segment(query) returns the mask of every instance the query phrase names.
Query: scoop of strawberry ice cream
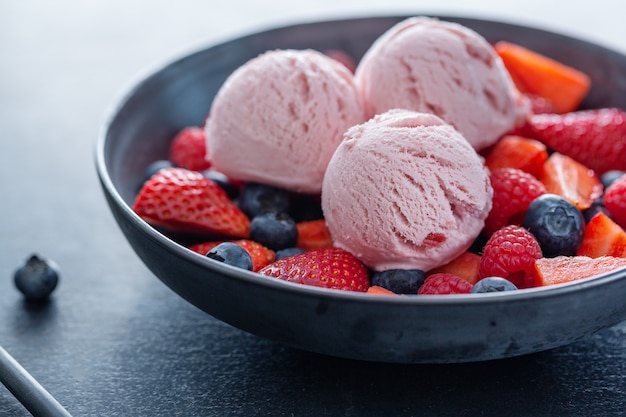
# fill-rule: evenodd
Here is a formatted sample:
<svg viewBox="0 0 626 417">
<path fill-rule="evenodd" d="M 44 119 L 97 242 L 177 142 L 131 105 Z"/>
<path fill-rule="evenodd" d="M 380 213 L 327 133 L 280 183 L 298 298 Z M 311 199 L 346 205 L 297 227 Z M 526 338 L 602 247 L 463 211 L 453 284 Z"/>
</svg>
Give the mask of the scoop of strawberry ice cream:
<svg viewBox="0 0 626 417">
<path fill-rule="evenodd" d="M 529 104 L 517 91 L 506 69 L 494 49 L 482 36 L 470 29 L 455 23 L 422 17 L 413 17 L 405 20 L 392 27 L 375 41 L 359 63 L 355 77 L 365 99 L 368 116 L 372 116 L 393 108 L 402 108 L 435 114 L 456 128 L 478 150 L 489 146 L 523 119 L 529 109 Z"/>
<path fill-rule="evenodd" d="M 435 115 L 404 110 L 391 110 L 348 130 L 328 165 L 322 188 L 322 209 L 335 245 L 350 252 L 374 270 L 401 269 L 420 269 L 426 271 L 448 262 L 467 249 L 478 235 L 491 208 L 492 190 L 487 171 L 476 152 L 459 132 Z"/>
<path fill-rule="evenodd" d="M 265 183 L 304 193 L 319 193 L 327 164 L 347 128 L 365 120 L 364 103 L 354 81 L 352 73 L 341 63 L 319 52 L 311 50 L 273 50 L 265 53 L 251 60 L 235 71 L 225 82 L 214 99 L 206 127 L 208 153 L 214 168 L 235 179 Z"/>
</svg>

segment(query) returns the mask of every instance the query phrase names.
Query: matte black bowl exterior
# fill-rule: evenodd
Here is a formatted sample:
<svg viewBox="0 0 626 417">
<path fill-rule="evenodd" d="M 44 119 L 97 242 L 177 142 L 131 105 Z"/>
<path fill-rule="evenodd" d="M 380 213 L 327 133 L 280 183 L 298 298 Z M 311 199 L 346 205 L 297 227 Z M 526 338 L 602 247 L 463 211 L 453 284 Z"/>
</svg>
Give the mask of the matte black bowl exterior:
<svg viewBox="0 0 626 417">
<path fill-rule="evenodd" d="M 388 297 L 328 290 L 288 283 L 209 261 L 169 239 L 141 220 L 130 208 L 146 166 L 152 161 L 166 157 L 169 142 L 174 133 L 186 126 L 202 124 L 215 93 L 228 75 L 247 60 L 269 49 L 288 48 L 342 49 L 358 60 L 377 36 L 405 16 L 395 16 L 311 23 L 275 29 L 243 37 L 205 49 L 175 61 L 147 77 L 127 94 L 107 121 L 97 145 L 96 156 L 97 169 L 106 198 L 120 227 L 137 254 L 158 278 L 186 300 L 218 319 L 251 333 L 302 349 L 345 358 L 402 363 L 438 363 L 480 361 L 526 354 L 567 344 L 626 319 L 626 272 L 608 274 L 602 277 L 551 288 L 482 295 Z M 593 90 L 585 103 L 586 107 L 612 106 L 626 107 L 626 56 L 587 42 L 536 29 L 498 22 L 442 16 L 446 20 L 455 21 L 474 29 L 491 41 L 507 40 L 522 44 L 580 68 L 593 78 Z"/>
</svg>

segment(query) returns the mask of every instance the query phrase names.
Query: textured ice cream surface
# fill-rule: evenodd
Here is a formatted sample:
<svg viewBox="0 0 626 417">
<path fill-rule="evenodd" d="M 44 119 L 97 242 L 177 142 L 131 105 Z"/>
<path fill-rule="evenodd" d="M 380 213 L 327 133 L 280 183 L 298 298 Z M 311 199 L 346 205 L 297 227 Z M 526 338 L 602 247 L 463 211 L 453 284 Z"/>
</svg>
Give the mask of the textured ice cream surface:
<svg viewBox="0 0 626 417">
<path fill-rule="evenodd" d="M 226 80 L 214 99 L 206 126 L 208 153 L 214 167 L 228 176 L 239 180 L 260 182 L 304 193 L 319 193 L 327 164 L 346 130 L 350 127 L 365 121 L 364 103 L 354 81 L 353 74 L 343 65 L 322 53 L 311 50 L 272 50 L 254 58 L 239 68 Z"/>
<path fill-rule="evenodd" d="M 468 248 L 479 234 L 491 207 L 492 191 L 488 175 L 480 157 L 459 132 L 436 115 L 396 109 L 377 116 L 348 130 L 328 165 L 322 188 L 322 208 L 335 245 L 350 252 L 374 270 L 401 269 L 419 269 L 427 271 L 450 261 Z"/>
<path fill-rule="evenodd" d="M 377 39 L 366 53 L 357 68 L 355 77 L 364 97 L 369 117 L 393 108 L 402 108 L 435 114 L 456 128 L 478 150 L 490 145 L 519 122 L 528 110 L 528 103 L 520 96 L 502 62 L 491 45 L 480 35 L 472 30 L 458 24 L 425 17 L 413 17 L 405 20 L 395 25 Z"/>
</svg>

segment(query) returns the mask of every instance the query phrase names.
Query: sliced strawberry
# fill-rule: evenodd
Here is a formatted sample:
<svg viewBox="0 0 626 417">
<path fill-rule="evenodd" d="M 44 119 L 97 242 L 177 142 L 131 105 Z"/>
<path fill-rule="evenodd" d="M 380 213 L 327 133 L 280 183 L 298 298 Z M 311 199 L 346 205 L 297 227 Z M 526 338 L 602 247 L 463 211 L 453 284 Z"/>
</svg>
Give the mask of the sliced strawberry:
<svg viewBox="0 0 626 417">
<path fill-rule="evenodd" d="M 626 170 L 626 159 L 624 155 L 626 151 L 626 112 L 620 109 L 612 108 L 602 108 L 604 109 L 589 110 L 574 112 L 561 115 L 555 114 L 541 114 L 531 115 L 522 129 L 524 135 L 539 140 L 555 151 L 567 155 L 594 170 L 598 176 L 610 170 Z"/>
<path fill-rule="evenodd" d="M 487 156 L 484 164 L 492 171 L 499 168 L 515 168 L 531 174 L 537 177 L 541 173 L 542 167 L 548 156 L 547 148 L 544 144 L 536 140 L 512 135 L 508 135 L 499 140 Z"/>
<path fill-rule="evenodd" d="M 253 271 L 256 272 L 275 261 L 275 252 L 259 243 L 248 239 L 247 239 L 233 241 L 243 247 L 250 255 L 252 259 L 253 265 Z"/>
<path fill-rule="evenodd" d="M 307 251 L 325 248 L 329 248 L 333 246 L 333 241 L 324 219 L 315 220 L 298 222 L 296 225 L 298 232 L 298 240 L 296 246 Z"/>
<path fill-rule="evenodd" d="M 484 234 L 489 236 L 501 228 L 509 224 L 521 224 L 523 216 L 529 205 L 536 197 L 546 193 L 545 186 L 536 178 L 530 174 L 515 168 L 500 168 L 491 172 L 490 179 L 493 189 L 492 208 L 485 221 Z"/>
<path fill-rule="evenodd" d="M 626 228 L 626 175 L 623 175 L 609 185 L 604 194 L 603 201 L 606 209 L 612 217 L 622 228 Z"/>
<path fill-rule="evenodd" d="M 437 273 L 450 273 L 456 275 L 474 285 L 480 278 L 479 273 L 479 268 L 481 257 L 473 252 L 466 251 L 448 263 L 442 266 L 429 271 L 429 275 Z"/>
<path fill-rule="evenodd" d="M 384 295 L 395 296 L 399 294 L 397 294 L 383 287 L 374 285 L 376 286 L 371 286 L 365 291 L 369 294 L 378 295 Z"/>
<path fill-rule="evenodd" d="M 253 271 L 256 272 L 275 261 L 275 252 L 259 243 L 248 239 L 242 239 L 240 240 L 232 240 L 231 242 L 239 245 L 245 249 L 250 255 L 252 259 Z M 212 249 L 224 241 L 209 241 L 190 246 L 189 249 L 204 256 Z"/>
<path fill-rule="evenodd" d="M 600 211 L 585 225 L 583 240 L 577 251 L 578 255 L 594 258 L 603 256 L 626 257 L 626 232 L 605 214 Z"/>
<path fill-rule="evenodd" d="M 192 126 L 183 129 L 175 136 L 170 146 L 169 153 L 169 160 L 178 167 L 184 168 L 197 171 L 202 171 L 210 168 L 211 164 L 207 158 L 206 138 L 204 129 L 198 127 Z"/>
<path fill-rule="evenodd" d="M 326 288 L 351 291 L 366 292 L 370 286 L 368 271 L 364 264 L 347 251 L 337 248 L 328 248 L 308 252 L 279 260 L 258 271 L 261 274 L 281 279 L 286 281 Z"/>
<path fill-rule="evenodd" d="M 548 193 L 556 194 L 566 199 L 579 209 L 583 210 L 591 206 L 594 200 L 601 196 L 603 191 L 603 187 L 595 172 L 572 158 L 555 151 L 548 159 L 543 166 L 543 170 L 539 176 L 539 180 L 543 183 Z"/>
<path fill-rule="evenodd" d="M 576 110 L 589 91 L 591 84 L 589 76 L 580 71 L 541 54 L 516 44 L 501 41 L 496 43 L 494 47 L 510 74 L 517 88 L 522 92 L 541 96 L 548 99 L 557 113 L 563 113 Z"/>
<path fill-rule="evenodd" d="M 249 233 L 250 220 L 228 197 L 222 188 L 212 181 L 197 172 L 181 168 L 167 168 L 161 170 L 154 175 L 145 183 L 137 196 L 133 205 L 133 210 L 147 222 L 155 226 L 161 227 L 169 231 L 202 235 L 221 235 L 225 236 L 247 238 Z"/>
<path fill-rule="evenodd" d="M 542 258 L 535 261 L 535 286 L 542 286 L 558 284 L 570 282 L 590 277 L 624 268 L 626 268 L 626 258 L 607 256 L 592 258 L 584 256 L 560 256 L 553 258 Z"/>
</svg>

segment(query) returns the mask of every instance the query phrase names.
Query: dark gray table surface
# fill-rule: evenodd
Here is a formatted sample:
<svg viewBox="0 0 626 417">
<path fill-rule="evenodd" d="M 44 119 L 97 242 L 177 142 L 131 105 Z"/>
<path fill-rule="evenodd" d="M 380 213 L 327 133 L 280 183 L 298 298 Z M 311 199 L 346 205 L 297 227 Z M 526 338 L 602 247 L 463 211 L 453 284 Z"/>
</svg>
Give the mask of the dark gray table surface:
<svg viewBox="0 0 626 417">
<path fill-rule="evenodd" d="M 198 24 L 177 37 L 173 28 L 156 28 L 136 4 L 127 15 L 104 5 L 108 2 L 30 1 L 0 5 L 0 343 L 75 416 L 365 416 L 626 416 L 626 321 L 567 347 L 523 357 L 485 363 L 453 365 L 395 365 L 350 361 L 303 352 L 263 340 L 222 323 L 186 303 L 157 280 L 137 258 L 115 224 L 102 196 L 93 165 L 93 150 L 99 127 L 115 97 L 146 67 L 192 44 L 182 41 L 202 37 L 202 29 Z M 61 282 L 50 303 L 37 307 L 25 304 L 11 282 L 14 271 L 32 252 L 54 259 L 62 269 Z M 28 412 L 4 388 L 0 387 L 0 416 L 28 416 Z M 184 26 L 183 14 L 176 14 L 172 24 Z M 76 8 L 69 17 L 62 7 Z"/>
</svg>

